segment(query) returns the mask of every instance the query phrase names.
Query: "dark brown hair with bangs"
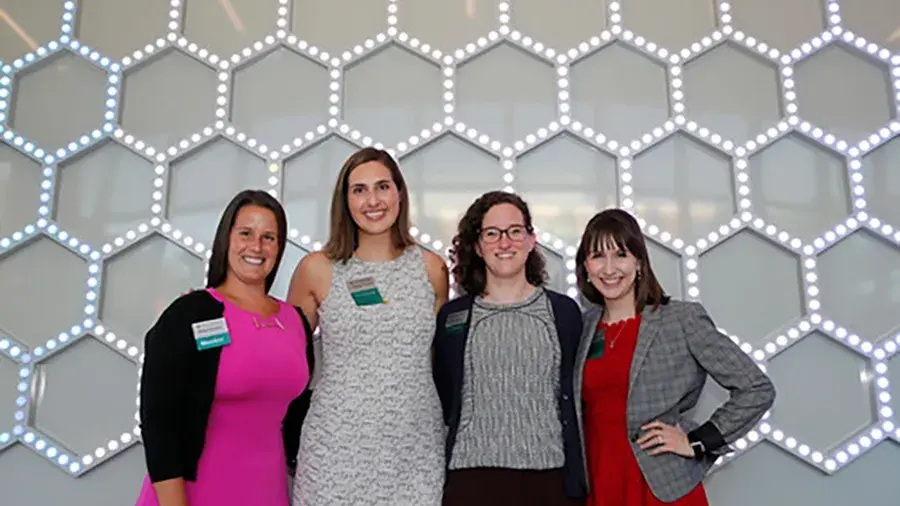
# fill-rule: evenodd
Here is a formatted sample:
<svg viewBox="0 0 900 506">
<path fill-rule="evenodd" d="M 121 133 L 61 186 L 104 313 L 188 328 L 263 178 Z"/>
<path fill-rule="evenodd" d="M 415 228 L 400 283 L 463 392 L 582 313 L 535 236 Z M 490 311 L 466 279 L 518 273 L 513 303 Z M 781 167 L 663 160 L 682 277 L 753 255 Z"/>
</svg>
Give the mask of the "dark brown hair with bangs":
<svg viewBox="0 0 900 506">
<path fill-rule="evenodd" d="M 640 314 L 648 304 L 655 310 L 662 304 L 667 304 L 669 300 L 653 271 L 649 259 L 649 255 L 644 237 L 637 220 L 629 213 L 620 209 L 607 209 L 597 214 L 588 222 L 583 233 L 576 256 L 576 274 L 578 287 L 582 295 L 591 302 L 603 306 L 604 298 L 591 282 L 585 264 L 591 254 L 603 248 L 604 244 L 614 243 L 621 251 L 628 251 L 637 259 L 640 275 L 635 288 L 635 297 L 636 313 Z"/>
</svg>

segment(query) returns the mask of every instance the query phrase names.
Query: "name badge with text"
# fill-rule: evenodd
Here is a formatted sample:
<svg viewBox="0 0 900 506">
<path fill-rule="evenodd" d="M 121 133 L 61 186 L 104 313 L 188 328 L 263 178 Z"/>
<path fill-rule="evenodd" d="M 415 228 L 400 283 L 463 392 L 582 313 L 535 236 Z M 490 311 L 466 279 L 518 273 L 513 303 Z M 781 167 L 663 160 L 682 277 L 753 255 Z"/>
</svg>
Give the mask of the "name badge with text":
<svg viewBox="0 0 900 506">
<path fill-rule="evenodd" d="M 388 303 L 376 286 L 374 278 L 368 277 L 365 278 L 348 281 L 348 288 L 353 299 L 357 306 L 368 306 Z"/>
<path fill-rule="evenodd" d="M 207 349 L 225 346 L 231 343 L 229 332 L 225 318 L 215 319 L 191 324 L 195 341 L 198 350 L 202 351 Z"/>
<path fill-rule="evenodd" d="M 447 316 L 445 323 L 445 330 L 449 333 L 454 333 L 462 330 L 465 325 L 466 325 L 468 317 L 468 311 L 464 310 L 452 313 Z"/>
</svg>

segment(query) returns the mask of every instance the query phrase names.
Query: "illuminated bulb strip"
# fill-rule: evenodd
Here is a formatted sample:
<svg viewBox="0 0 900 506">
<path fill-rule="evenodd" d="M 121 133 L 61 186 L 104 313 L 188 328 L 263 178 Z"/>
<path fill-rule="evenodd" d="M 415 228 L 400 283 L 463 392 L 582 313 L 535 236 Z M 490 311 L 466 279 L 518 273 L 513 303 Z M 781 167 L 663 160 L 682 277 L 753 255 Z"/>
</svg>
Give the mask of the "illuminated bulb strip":
<svg viewBox="0 0 900 506">
<path fill-rule="evenodd" d="M 778 67 L 778 72 L 782 102 L 782 108 L 784 112 L 788 117 L 798 115 L 797 97 L 794 78 L 794 66 L 790 64 L 786 64 Z M 779 128 L 782 124 L 788 126 L 786 121 L 779 122 Z M 772 136 L 767 133 L 770 138 Z"/>
<path fill-rule="evenodd" d="M 796 237 L 792 237 L 787 231 L 779 229 L 776 225 L 767 222 L 758 216 L 748 222 L 749 227 L 757 231 L 761 237 L 768 239 L 771 243 L 784 249 L 791 253 L 798 255 L 803 254 L 803 244 L 802 240 Z M 747 214 L 742 213 L 741 218 L 747 218 Z"/>
<path fill-rule="evenodd" d="M 861 222 L 864 224 L 868 217 L 863 213 L 864 219 L 860 219 L 856 216 L 852 216 L 847 218 L 841 222 L 828 229 L 821 235 L 815 238 L 803 248 L 803 253 L 808 255 L 819 254 L 843 238 L 851 234 L 861 226 Z"/>
<path fill-rule="evenodd" d="M 185 2 L 181 0 L 170 0 L 168 16 L 169 20 L 167 24 L 168 33 L 166 34 L 170 37 L 176 38 L 180 36 L 182 32 L 182 21 L 184 16 Z"/>
<path fill-rule="evenodd" d="M 281 44 L 285 47 L 302 55 L 318 65 L 327 66 L 333 61 L 333 56 L 327 52 L 304 40 L 302 40 L 292 34 L 288 34 Z M 243 49 L 239 53 L 244 63 L 249 58 L 253 58 L 254 52 L 257 53 L 265 52 L 277 42 L 275 37 L 271 36 L 267 36 L 262 43 L 258 42 L 251 47 Z"/>
<path fill-rule="evenodd" d="M 49 42 L 45 45 L 39 47 L 31 52 L 27 53 L 21 57 L 17 58 L 10 63 L 3 66 L 2 73 L 6 75 L 11 75 L 20 71 L 32 65 L 54 56 L 58 53 L 67 50 L 68 42 L 68 38 L 66 43 L 59 40 L 54 40 Z"/>
<path fill-rule="evenodd" d="M 753 36 L 746 34 L 739 30 L 735 30 L 728 37 L 739 45 L 745 48 L 752 53 L 758 56 L 764 57 L 774 62 L 780 62 L 782 57 L 781 51 L 765 42 Z M 821 45 L 825 45 L 823 40 L 814 38 L 815 43 Z"/>
<path fill-rule="evenodd" d="M 701 143 L 706 145 L 716 150 L 721 151 L 730 156 L 734 154 L 735 146 L 734 141 L 724 138 L 719 134 L 711 131 L 707 128 L 700 125 L 694 121 L 688 119 L 682 128 L 683 132 L 687 134 Z M 679 69 L 681 67 L 673 67 L 672 70 Z"/>
<path fill-rule="evenodd" d="M 163 38 L 159 38 L 152 44 L 147 44 L 141 48 L 136 50 L 129 56 L 123 57 L 122 62 L 123 71 L 127 71 L 132 70 L 151 61 L 154 56 L 164 53 L 169 47 L 174 47 L 193 57 L 193 59 L 199 59 L 196 53 L 191 53 L 184 48 L 172 43 L 178 39 L 176 38 L 170 41 Z M 201 63 L 209 65 L 207 61 L 200 59 Z"/>
<path fill-rule="evenodd" d="M 894 100 L 898 115 L 900 115 L 900 53 L 891 58 L 892 65 L 890 72 L 890 77 L 893 87 Z"/>
<path fill-rule="evenodd" d="M 510 3 L 506 1 L 503 1 L 498 4 L 498 29 L 502 29 L 505 27 L 507 31 L 503 35 L 510 33 L 508 31 L 511 20 L 512 9 Z"/>
<path fill-rule="evenodd" d="M 827 20 L 827 24 L 830 26 L 840 25 L 842 21 L 839 3 L 838 0 L 826 0 L 825 5 L 826 14 Z"/>
<path fill-rule="evenodd" d="M 797 343 L 805 337 L 815 330 L 815 325 L 810 318 L 803 317 L 797 322 L 784 329 L 779 330 L 777 334 L 772 340 L 762 344 L 751 355 L 757 362 L 761 362 L 772 359 L 778 354 Z"/>
<path fill-rule="evenodd" d="M 685 247 L 685 243 L 682 239 L 675 237 L 669 232 L 661 230 L 655 225 L 650 224 L 642 218 L 638 217 L 637 220 L 640 227 L 646 236 L 653 239 L 662 246 L 664 246 L 672 250 L 675 254 L 680 254 Z"/>
<path fill-rule="evenodd" d="M 407 156 L 419 150 L 441 138 L 447 131 L 442 123 L 435 122 L 430 129 L 423 129 L 417 134 L 412 135 L 407 141 L 402 141 L 398 143 L 396 147 L 390 150 L 393 157 L 398 157 Z"/>
<path fill-rule="evenodd" d="M 862 156 L 869 153 L 884 144 L 897 137 L 900 132 L 900 121 L 892 120 L 885 125 L 879 128 L 868 136 L 860 141 L 856 146 L 849 148 L 848 153 L 852 156 Z"/>
<path fill-rule="evenodd" d="M 625 29 L 617 37 L 622 43 L 655 60 L 669 61 L 677 64 L 679 60 L 676 55 L 671 53 L 669 49 L 660 46 L 656 43 L 636 34 L 630 30 Z M 713 39 L 707 37 L 703 39 L 706 41 L 705 47 L 709 47 L 713 43 Z"/>
<path fill-rule="evenodd" d="M 594 147 L 609 154 L 614 157 L 618 156 L 623 145 L 616 141 L 608 138 L 603 134 L 596 131 L 592 128 L 584 125 L 579 121 L 575 121 L 566 129 L 578 135 L 582 139 Z"/>
<path fill-rule="evenodd" d="M 504 155 L 500 160 L 500 164 L 504 171 L 502 178 L 502 186 L 512 186 L 515 182 L 515 171 L 516 163 L 515 159 L 504 156 L 508 150 L 504 149 Z"/>
<path fill-rule="evenodd" d="M 895 415 L 892 399 L 892 390 L 897 391 L 891 387 L 888 375 L 889 367 L 888 360 L 897 353 L 898 349 L 896 340 L 887 339 L 882 346 L 874 350 L 872 354 L 871 368 L 873 377 L 872 382 L 876 406 L 877 419 L 881 422 L 895 424 Z M 892 435 L 895 431 L 893 429 L 886 429 Z"/>
<path fill-rule="evenodd" d="M 839 139 L 833 134 L 828 132 L 821 128 L 811 124 L 810 122 L 801 120 L 795 128 L 795 131 L 802 134 L 813 141 L 827 149 L 838 152 L 841 154 L 847 154 L 850 147 L 846 141 Z"/>
<path fill-rule="evenodd" d="M 165 149 L 165 151 L 157 154 L 155 160 L 159 164 L 163 164 L 171 161 L 177 158 L 181 158 L 190 152 L 195 150 L 201 146 L 221 136 L 217 129 L 207 125 L 204 129 L 176 142 L 172 145 Z M 234 127 L 229 127 L 232 135 L 235 131 Z M 163 177 L 164 173 L 157 172 L 157 176 Z"/>
<path fill-rule="evenodd" d="M 77 5 L 75 1 L 70 0 L 63 3 L 63 10 L 60 27 L 61 34 L 64 35 L 73 36 L 74 28 L 77 18 Z"/>
<path fill-rule="evenodd" d="M 103 244 L 100 248 L 104 260 L 108 262 L 112 257 L 121 253 L 132 246 L 141 242 L 150 236 L 155 234 L 155 226 L 145 223 L 141 223 L 134 229 Z M 158 227 L 160 221 L 155 219 Z"/>
<path fill-rule="evenodd" d="M 186 233 L 175 227 L 170 223 L 164 222 L 159 227 L 159 232 L 164 236 L 168 238 L 175 244 L 180 246 L 186 251 L 198 258 L 204 259 L 204 255 L 207 249 L 205 245 Z"/>
<path fill-rule="evenodd" d="M 616 29 L 615 34 L 621 33 L 622 16 L 621 11 L 621 6 L 619 1 L 612 1 L 607 4 L 607 9 L 606 13 L 607 17 L 607 25 Z"/>
<path fill-rule="evenodd" d="M 617 178 L 619 185 L 618 203 L 620 207 L 633 214 L 634 214 L 634 190 L 632 185 L 633 177 L 632 171 L 633 163 L 633 159 L 629 157 L 620 157 L 616 158 L 617 172 Z"/>
<path fill-rule="evenodd" d="M 271 150 L 268 154 L 269 160 L 286 159 L 294 156 L 301 152 L 305 151 L 318 143 L 325 138 L 331 135 L 336 130 L 330 125 L 336 125 L 337 121 L 332 118 L 327 125 L 321 124 L 312 130 L 305 133 L 303 136 L 294 138 L 292 142 L 284 145 L 278 150 Z M 347 127 L 348 133 L 351 127 Z"/>
<path fill-rule="evenodd" d="M 3 125 L 4 125 L 8 117 L 11 100 L 12 91 L 11 90 L 12 78 L 7 75 L 0 74 L 0 134 L 4 131 Z M 0 68 L 4 65 L 0 62 Z"/>
<path fill-rule="evenodd" d="M 451 66 L 441 68 L 442 80 L 442 89 L 443 111 L 446 119 L 452 120 L 452 116 L 455 112 L 456 108 L 455 75 L 456 69 Z"/>
<path fill-rule="evenodd" d="M 852 209 L 862 211 L 866 209 L 867 205 L 865 198 L 865 183 L 862 172 L 862 163 L 860 159 L 851 154 L 851 156 L 848 161 L 848 177 L 850 194 L 852 202 Z M 854 147 L 849 151 L 852 153 L 856 151 Z"/>
<path fill-rule="evenodd" d="M 221 58 L 207 49 L 195 43 L 190 41 L 184 37 L 174 37 L 170 34 L 167 39 L 174 44 L 174 46 L 180 49 L 197 61 L 205 65 L 221 71 L 225 71 L 231 68 L 231 64 L 227 59 Z"/>
<path fill-rule="evenodd" d="M 335 122 L 339 122 L 342 115 L 343 104 L 341 99 L 343 94 L 341 92 L 343 85 L 343 71 L 338 67 L 329 69 L 329 76 L 330 80 L 329 85 L 329 110 L 328 110 L 330 118 L 335 120 Z"/>
<path fill-rule="evenodd" d="M 691 244 L 685 247 L 682 257 L 681 255 L 684 277 L 685 299 L 698 301 L 700 297 L 700 291 L 699 284 L 700 280 L 699 269 L 699 259 L 696 248 Z"/>
<path fill-rule="evenodd" d="M 288 241 L 299 247 L 307 252 L 318 251 L 323 247 L 322 242 L 314 241 L 307 235 L 303 235 L 296 229 L 293 228 L 289 230 Z"/>
<path fill-rule="evenodd" d="M 10 253 L 28 242 L 41 231 L 39 229 L 36 225 L 27 225 L 22 230 L 14 232 L 8 236 L 4 237 L 0 237 L 0 259 L 5 254 Z"/>
<path fill-rule="evenodd" d="M 548 47 L 543 43 L 534 39 L 530 36 L 523 34 L 517 30 L 512 30 L 508 36 L 504 36 L 502 40 L 506 40 L 521 49 L 532 54 L 541 59 L 550 61 L 552 63 L 560 54 L 553 48 Z M 495 41 L 491 41 L 482 45 L 484 38 L 478 40 L 477 44 L 468 44 L 465 49 L 464 57 L 459 49 L 454 54 L 460 62 L 471 59 L 485 52 L 495 45 Z M 496 32 L 490 32 L 490 35 Z"/>
<path fill-rule="evenodd" d="M 603 30 L 600 34 L 578 44 L 573 48 L 569 49 L 566 53 L 558 55 L 556 61 L 559 65 L 566 64 L 571 65 L 590 56 L 609 45 L 617 40 L 615 35 L 609 30 Z"/>
<path fill-rule="evenodd" d="M 52 164 L 55 160 L 55 156 L 50 152 L 46 151 L 13 130 L 6 129 L 0 124 L 0 138 L 7 145 L 24 155 L 33 159 L 39 163 Z"/>
<path fill-rule="evenodd" d="M 102 325 L 96 325 L 91 332 L 94 337 L 99 341 L 128 360 L 137 364 L 140 351 L 138 347 L 119 337 L 113 332 L 108 330 Z"/>
<path fill-rule="evenodd" d="M 801 43 L 787 54 L 783 54 L 780 59 L 781 64 L 795 64 L 802 61 L 816 52 L 830 45 L 839 41 L 839 36 L 843 30 L 840 26 L 834 26 L 815 36 L 808 40 Z"/>
<path fill-rule="evenodd" d="M 280 31 L 290 30 L 290 0 L 278 0 L 277 15 L 276 25 Z"/>
<path fill-rule="evenodd" d="M 452 61 L 451 55 L 446 55 L 440 50 L 423 41 L 418 38 L 401 31 L 396 37 L 396 44 L 406 49 L 415 55 L 425 60 L 430 64 L 438 66 Z M 478 39 L 477 48 L 488 48 L 494 46 L 493 42 L 500 41 L 499 33 L 491 32 L 493 34 L 491 39 L 483 37 Z M 470 44 L 468 47 L 474 46 L 474 44 Z M 488 45 L 489 39 L 492 44 Z"/>
<path fill-rule="evenodd" d="M 733 217 L 728 222 L 721 225 L 708 233 L 705 237 L 701 237 L 696 240 L 695 244 L 699 254 L 706 252 L 714 246 L 726 240 L 740 232 L 746 227 L 746 223 L 737 217 Z"/>
<path fill-rule="evenodd" d="M 570 245 L 565 247 L 565 252 L 564 261 L 566 277 L 566 282 L 568 286 L 567 291 L 567 295 L 572 298 L 577 300 L 579 296 L 579 291 L 577 285 L 576 265 L 577 245 Z"/>
<path fill-rule="evenodd" d="M 874 351 L 874 345 L 850 330 L 827 318 L 823 318 L 818 327 L 822 333 L 827 335 L 837 342 L 843 345 L 849 349 L 865 357 L 871 357 Z"/>
<path fill-rule="evenodd" d="M 732 8 L 730 0 L 716 0 L 717 6 L 718 26 L 730 26 L 732 23 Z"/>
<path fill-rule="evenodd" d="M 30 225 L 26 227 L 26 231 L 32 229 L 39 230 L 41 235 L 48 238 L 59 245 L 65 248 L 86 262 L 95 261 L 100 258 L 100 253 L 95 250 L 88 244 L 83 242 L 79 239 L 63 229 L 55 222 L 44 219 L 39 219 L 35 225 Z"/>
<path fill-rule="evenodd" d="M 128 149 L 149 162 L 153 163 L 158 161 L 159 152 L 156 148 L 139 139 L 127 131 L 120 128 L 118 128 L 112 132 L 112 137 L 113 141 Z"/>
<path fill-rule="evenodd" d="M 683 67 L 676 65 L 672 65 L 667 72 L 670 94 L 670 105 L 669 116 L 674 118 L 683 115 L 685 111 L 683 84 Z"/>
<path fill-rule="evenodd" d="M 268 179 L 269 188 L 268 193 L 273 197 L 280 200 L 283 188 L 283 164 L 279 161 L 272 161 L 267 164 L 268 174 L 269 174 Z"/>
<path fill-rule="evenodd" d="M 535 132 L 526 135 L 524 139 L 514 142 L 513 146 L 516 156 L 521 156 L 537 148 L 544 143 L 558 134 L 562 131 L 562 127 L 558 121 L 554 120 L 545 127 L 541 127 Z M 494 140 L 491 144 L 492 151 L 496 151 L 500 143 Z M 478 138 L 478 142 L 487 145 L 482 143 L 483 134 Z"/>
<path fill-rule="evenodd" d="M 347 50 L 341 53 L 340 58 L 335 57 L 330 60 L 330 64 L 336 68 L 342 65 L 346 68 L 350 66 L 385 46 L 392 43 L 391 32 L 396 32 L 396 28 L 390 27 L 388 34 L 380 33 L 370 38 L 368 38 L 360 44 L 355 45 L 352 49 Z"/>
<path fill-rule="evenodd" d="M 869 216 L 864 212 L 860 212 L 856 217 L 864 227 L 881 236 L 895 245 L 895 246 L 900 247 L 900 229 L 890 224 L 884 222 L 878 218 Z"/>
<path fill-rule="evenodd" d="M 468 126 L 462 122 L 456 122 L 450 131 L 458 138 L 472 145 L 497 157 L 502 157 L 503 146 L 498 140 L 492 140 L 486 133 L 480 133 L 477 129 Z M 447 118 L 447 120 L 452 120 L 452 118 Z M 448 122 L 445 119 L 445 124 Z"/>
<path fill-rule="evenodd" d="M 732 159 L 733 182 L 739 220 L 745 223 L 751 222 L 752 202 L 752 192 L 749 183 L 750 178 L 747 171 L 748 161 L 746 158 L 739 157 Z"/>
<path fill-rule="evenodd" d="M 752 138 L 748 139 L 745 143 L 734 148 L 734 156 L 741 158 L 749 158 L 765 149 L 790 134 L 795 132 L 796 130 L 792 124 L 796 125 L 801 122 L 795 115 L 785 120 L 780 120 L 775 124 L 765 129 Z M 833 147 L 825 146 L 829 150 L 833 151 Z M 807 135 L 800 134 L 806 137 Z"/>
<path fill-rule="evenodd" d="M 412 226 L 409 231 L 412 236 L 417 239 L 420 243 L 429 247 L 438 252 L 443 251 L 444 244 L 439 240 L 427 233 L 422 232 L 418 227 Z"/>
</svg>

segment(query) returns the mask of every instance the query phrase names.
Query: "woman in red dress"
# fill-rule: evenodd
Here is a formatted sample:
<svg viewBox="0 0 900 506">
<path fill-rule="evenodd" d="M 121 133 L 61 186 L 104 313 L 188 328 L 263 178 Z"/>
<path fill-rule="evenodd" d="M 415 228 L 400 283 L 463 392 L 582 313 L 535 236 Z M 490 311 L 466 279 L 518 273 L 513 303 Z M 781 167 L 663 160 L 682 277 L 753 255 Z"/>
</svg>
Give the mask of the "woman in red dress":
<svg viewBox="0 0 900 506">
<path fill-rule="evenodd" d="M 701 303 L 670 300 L 653 274 L 643 236 L 636 220 L 627 212 L 611 208 L 596 215 L 586 226 L 576 257 L 576 275 L 582 296 L 593 304 L 584 314 L 585 330 L 578 356 L 580 396 L 590 491 L 589 506 L 652 506 L 670 504 L 681 506 L 704 506 L 708 504 L 702 480 L 717 458 L 731 450 L 729 445 L 754 427 L 774 403 L 775 386 L 753 361 L 725 335 L 719 333 Z M 696 405 L 708 375 L 730 392 L 730 398 L 703 423 L 697 423 L 684 415 Z"/>
</svg>

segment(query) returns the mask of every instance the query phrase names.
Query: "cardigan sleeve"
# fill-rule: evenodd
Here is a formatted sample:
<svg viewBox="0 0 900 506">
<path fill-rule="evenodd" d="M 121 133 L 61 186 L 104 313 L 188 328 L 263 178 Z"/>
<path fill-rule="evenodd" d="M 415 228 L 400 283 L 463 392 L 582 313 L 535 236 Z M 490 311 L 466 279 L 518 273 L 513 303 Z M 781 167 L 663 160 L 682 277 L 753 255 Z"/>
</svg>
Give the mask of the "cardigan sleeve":
<svg viewBox="0 0 900 506">
<path fill-rule="evenodd" d="M 296 468 L 297 456 L 299 449 L 299 441 L 303 425 L 310 406 L 312 391 L 311 385 L 309 383 L 302 393 L 290 403 L 282 423 L 282 434 L 285 451 L 287 467 L 292 470 Z M 315 368 L 315 360 L 313 331 L 301 308 L 295 306 L 303 325 L 306 341 L 306 353 L 309 381 L 311 382 Z"/>
<path fill-rule="evenodd" d="M 167 308 L 145 336 L 144 357 L 140 382 L 140 425 L 147 468 L 151 483 L 175 478 L 184 477 L 183 458 L 185 431 L 187 372 L 193 339 L 191 333 L 190 316 L 184 303 L 179 299 Z"/>
</svg>

